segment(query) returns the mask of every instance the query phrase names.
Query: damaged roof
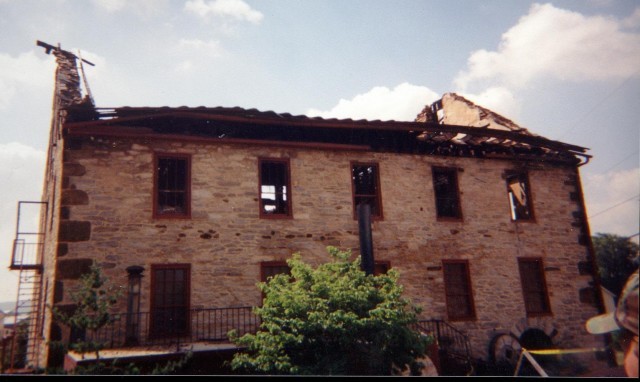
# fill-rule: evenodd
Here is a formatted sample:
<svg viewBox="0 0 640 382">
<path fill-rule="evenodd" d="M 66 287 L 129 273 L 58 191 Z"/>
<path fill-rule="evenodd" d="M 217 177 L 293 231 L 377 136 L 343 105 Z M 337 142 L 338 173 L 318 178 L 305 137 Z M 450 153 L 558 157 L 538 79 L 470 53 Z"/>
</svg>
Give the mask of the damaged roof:
<svg viewBox="0 0 640 382">
<path fill-rule="evenodd" d="M 66 133 L 73 136 L 114 136 L 151 139 L 156 138 L 200 140 L 233 143 L 303 145 L 320 148 L 351 149 L 418 154 L 491 158 L 515 158 L 578 164 L 589 157 L 585 148 L 517 131 L 512 131 L 456 125 L 443 125 L 433 121 L 413 122 L 341 119 L 314 117 L 235 107 L 137 107 L 95 108 L 86 103 L 67 108 Z"/>
<path fill-rule="evenodd" d="M 464 121 L 464 125 L 442 123 L 437 117 L 437 108 L 448 97 L 460 97 L 450 92 L 422 112 L 414 122 L 323 118 L 236 107 L 135 107 L 97 108 L 90 97 L 81 98 L 77 61 L 91 63 L 57 47 L 37 41 L 49 53 L 53 51 L 58 63 L 56 104 L 64 122 L 62 133 L 72 137 L 119 137 L 149 139 L 193 140 L 214 143 L 232 143 L 308 147 L 315 148 L 361 150 L 429 155 L 516 159 L 582 165 L 589 159 L 586 148 L 552 140 L 532 134 L 502 116 L 472 104 L 480 113 L 474 117 L 479 122 L 490 120 L 499 124 L 491 129 L 492 123 L 480 125 Z"/>
</svg>

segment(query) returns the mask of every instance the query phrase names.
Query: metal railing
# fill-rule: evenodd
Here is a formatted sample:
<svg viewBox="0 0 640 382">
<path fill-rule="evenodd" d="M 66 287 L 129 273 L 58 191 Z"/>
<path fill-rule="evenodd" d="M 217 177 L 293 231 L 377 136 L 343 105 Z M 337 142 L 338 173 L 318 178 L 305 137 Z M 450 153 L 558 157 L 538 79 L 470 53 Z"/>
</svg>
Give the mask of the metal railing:
<svg viewBox="0 0 640 382">
<path fill-rule="evenodd" d="M 228 333 L 234 329 L 239 336 L 257 331 L 260 322 L 258 317 L 254 315 L 250 306 L 239 307 L 186 309 L 176 309 L 172 311 L 141 312 L 136 314 L 120 313 L 112 314 L 112 322 L 97 330 L 84 333 L 77 333 L 71 341 L 77 341 L 81 340 L 99 343 L 106 349 L 133 346 L 170 346 L 196 342 L 225 342 L 229 340 Z"/>
<path fill-rule="evenodd" d="M 198 342 L 229 342 L 229 331 L 234 330 L 239 337 L 247 333 L 256 333 L 260 324 L 260 318 L 254 314 L 252 306 L 240 307 L 183 309 L 177 309 L 133 314 L 123 313 L 111 314 L 113 321 L 98 330 L 72 335 L 72 342 L 82 340 L 98 343 L 105 349 L 113 349 L 126 347 L 151 346 L 175 346 L 177 352 L 182 345 Z M 443 320 L 420 320 L 411 327 L 415 330 L 434 337 L 437 346 L 440 366 L 444 375 L 464 375 L 470 371 L 471 365 L 469 338 L 462 332 Z"/>
<path fill-rule="evenodd" d="M 471 360 L 470 343 L 468 337 L 464 333 L 445 321 L 432 319 L 433 320 L 421 320 L 413 326 L 415 329 L 426 334 L 434 336 L 438 349 L 440 366 L 444 370 L 440 371 L 445 375 L 463 375 L 468 373 L 472 370 Z"/>
</svg>

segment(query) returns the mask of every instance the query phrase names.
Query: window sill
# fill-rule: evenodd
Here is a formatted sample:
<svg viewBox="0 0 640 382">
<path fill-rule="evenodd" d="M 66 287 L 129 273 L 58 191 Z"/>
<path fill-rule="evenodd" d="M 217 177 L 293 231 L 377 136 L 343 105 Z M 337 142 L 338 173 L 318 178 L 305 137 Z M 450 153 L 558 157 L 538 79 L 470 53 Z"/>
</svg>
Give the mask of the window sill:
<svg viewBox="0 0 640 382">
<path fill-rule="evenodd" d="M 436 220 L 438 222 L 446 222 L 461 223 L 463 222 L 463 218 L 447 217 L 437 217 Z"/>
<path fill-rule="evenodd" d="M 526 317 L 536 318 L 537 317 L 549 317 L 553 316 L 553 313 L 551 312 L 545 312 L 543 313 L 526 313 Z"/>
<path fill-rule="evenodd" d="M 514 223 L 528 223 L 535 224 L 536 222 L 536 220 L 534 219 L 523 219 L 515 220 L 511 219 L 511 222 Z"/>
<path fill-rule="evenodd" d="M 259 217 L 260 219 L 275 220 L 292 220 L 294 216 L 290 215 L 275 215 L 277 214 L 269 215 L 266 214 L 262 215 L 262 213 Z"/>
<path fill-rule="evenodd" d="M 167 214 L 161 215 L 155 215 L 154 213 L 153 218 L 155 220 L 187 220 L 191 219 L 191 215 L 176 215 L 178 214 L 172 215 Z"/>
</svg>

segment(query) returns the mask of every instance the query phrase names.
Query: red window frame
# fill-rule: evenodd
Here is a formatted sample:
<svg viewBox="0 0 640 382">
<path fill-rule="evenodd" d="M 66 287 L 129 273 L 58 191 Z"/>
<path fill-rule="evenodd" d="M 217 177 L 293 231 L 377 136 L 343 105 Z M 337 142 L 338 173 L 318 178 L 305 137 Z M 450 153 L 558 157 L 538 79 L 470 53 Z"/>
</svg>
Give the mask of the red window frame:
<svg viewBox="0 0 640 382">
<path fill-rule="evenodd" d="M 169 219 L 173 218 L 184 219 L 191 219 L 191 156 L 187 154 L 163 153 L 155 153 L 154 158 L 154 176 L 153 180 L 154 184 L 153 189 L 153 219 Z M 159 169 L 161 160 L 185 160 L 184 189 L 172 189 L 162 190 L 159 184 L 160 180 Z M 180 212 L 164 212 L 159 210 L 160 193 L 167 192 L 184 193 L 184 211 Z"/>
<path fill-rule="evenodd" d="M 287 219 L 292 218 L 293 214 L 292 209 L 292 196 L 291 187 L 290 162 L 288 158 L 258 158 L 258 172 L 259 176 L 258 180 L 259 210 L 260 218 L 275 219 Z M 275 164 L 284 166 L 284 174 L 281 174 L 285 177 L 284 186 L 286 187 L 284 191 L 278 191 L 277 188 L 273 191 L 276 203 L 281 203 L 285 210 L 284 212 L 277 212 L 271 213 L 265 212 L 266 207 L 263 196 L 263 183 L 268 175 L 264 171 L 264 166 L 269 164 Z"/>
<path fill-rule="evenodd" d="M 436 213 L 437 219 L 443 221 L 458 221 L 462 220 L 461 198 L 460 195 L 458 179 L 458 169 L 456 168 L 432 166 L 432 175 L 434 194 Z M 447 182 L 450 186 L 448 190 L 446 187 L 439 187 L 439 182 L 438 178 L 441 176 L 447 176 Z M 446 210 L 450 210 L 453 209 L 453 213 L 448 215 L 443 213 Z M 453 207 L 449 205 L 453 203 Z"/>
<path fill-rule="evenodd" d="M 190 296 L 191 274 L 191 264 L 179 263 L 175 264 L 151 264 L 150 291 L 150 311 L 149 336 L 153 338 L 187 335 L 190 333 Z M 172 284 L 168 282 L 159 283 L 159 277 L 158 272 L 165 272 L 168 271 L 183 271 L 184 279 L 182 285 L 181 301 L 172 301 L 181 294 L 176 294 L 175 288 L 179 285 L 176 283 Z M 169 328 L 166 321 L 178 322 L 178 318 L 183 321 L 183 326 L 179 326 L 175 328 Z M 172 311 L 167 317 L 166 310 Z M 159 294 L 164 301 L 160 302 Z M 158 288 L 164 288 L 160 292 Z"/>
<path fill-rule="evenodd" d="M 546 316 L 552 314 L 545 275 L 544 268 L 543 259 L 539 257 L 522 257 L 518 259 L 518 265 L 526 313 L 528 317 Z"/>
<path fill-rule="evenodd" d="M 377 162 L 351 162 L 350 167 L 350 175 L 352 187 L 353 217 L 357 221 L 357 208 L 359 199 L 365 198 L 369 199 L 373 199 L 373 204 L 371 210 L 371 217 L 375 220 L 383 220 L 383 212 L 381 196 L 380 177 L 380 168 Z M 357 194 L 357 188 L 354 172 L 357 167 L 370 167 L 375 168 L 375 179 L 374 181 L 375 193 L 369 193 L 365 194 L 363 193 Z"/>
<path fill-rule="evenodd" d="M 472 320 L 476 319 L 476 314 L 470 275 L 470 269 L 468 260 L 442 260 L 443 270 L 443 276 L 448 319 L 452 321 Z M 461 304 L 465 305 L 465 309 L 460 309 Z"/>
</svg>

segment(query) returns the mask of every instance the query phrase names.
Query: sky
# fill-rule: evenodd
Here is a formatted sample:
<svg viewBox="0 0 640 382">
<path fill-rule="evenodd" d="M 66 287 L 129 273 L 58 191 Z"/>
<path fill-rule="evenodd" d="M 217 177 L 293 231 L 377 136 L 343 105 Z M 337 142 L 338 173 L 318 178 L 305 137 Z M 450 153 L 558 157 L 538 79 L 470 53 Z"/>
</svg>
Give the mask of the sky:
<svg viewBox="0 0 640 382">
<path fill-rule="evenodd" d="M 412 121 L 422 108 L 449 92 L 455 92 L 518 123 L 538 135 L 589 148 L 593 157 L 580 171 L 591 232 L 633 236 L 639 232 L 640 166 L 640 3 L 636 0 L 559 0 L 548 2 L 515 0 L 157 0 L 0 0 L 0 181 L 0 301 L 15 300 L 18 272 L 8 272 L 16 226 L 17 201 L 40 201 L 50 126 L 55 58 L 36 45 L 37 39 L 61 47 L 95 64 L 84 68 L 91 93 L 98 107 L 139 106 L 242 107 L 298 115 Z"/>
</svg>

